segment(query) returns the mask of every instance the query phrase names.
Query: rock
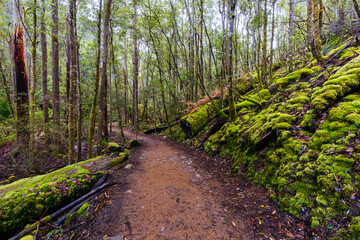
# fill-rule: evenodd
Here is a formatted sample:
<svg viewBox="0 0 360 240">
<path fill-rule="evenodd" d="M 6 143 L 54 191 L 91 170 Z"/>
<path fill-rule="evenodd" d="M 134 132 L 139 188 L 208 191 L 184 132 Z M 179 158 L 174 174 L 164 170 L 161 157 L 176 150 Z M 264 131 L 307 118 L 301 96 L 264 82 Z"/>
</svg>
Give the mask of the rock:
<svg viewBox="0 0 360 240">
<path fill-rule="evenodd" d="M 134 165 L 132 164 L 127 164 L 125 167 L 125 169 L 130 169 L 134 168 Z"/>
</svg>

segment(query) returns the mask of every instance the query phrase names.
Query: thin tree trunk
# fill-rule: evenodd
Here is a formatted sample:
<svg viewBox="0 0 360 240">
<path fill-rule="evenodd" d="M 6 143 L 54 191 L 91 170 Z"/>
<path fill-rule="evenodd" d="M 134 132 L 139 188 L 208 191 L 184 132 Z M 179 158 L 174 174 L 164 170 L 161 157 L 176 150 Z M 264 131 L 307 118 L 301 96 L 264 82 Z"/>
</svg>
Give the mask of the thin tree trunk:
<svg viewBox="0 0 360 240">
<path fill-rule="evenodd" d="M 200 38 L 200 64 L 199 68 L 200 72 L 200 85 L 203 87 L 200 87 L 201 92 L 201 98 L 205 95 L 204 90 L 204 58 L 203 39 L 203 29 L 204 15 L 203 0 L 200 0 Z"/>
<path fill-rule="evenodd" d="M 323 63 L 324 61 L 324 59 L 321 50 L 321 40 L 320 33 L 321 31 L 319 21 L 319 0 L 313 0 L 313 24 L 314 42 L 314 50 L 315 56 L 313 56 L 317 59 L 318 63 Z"/>
<path fill-rule="evenodd" d="M 274 54 L 273 45 L 274 41 L 275 23 L 275 7 L 277 0 L 273 0 L 272 5 L 272 22 L 271 33 L 270 50 L 270 81 L 268 81 L 269 84 L 271 80 L 273 75 L 273 69 L 272 71 L 273 61 Z"/>
<path fill-rule="evenodd" d="M 114 75 L 115 77 L 114 82 L 116 97 L 116 107 L 118 118 L 118 126 L 120 131 L 120 135 L 122 142 L 123 146 L 124 144 L 125 146 L 126 142 L 125 136 L 123 132 L 121 112 L 120 105 L 119 95 L 118 84 L 117 80 L 119 76 L 117 73 L 115 65 L 115 57 L 113 43 L 113 31 L 111 31 L 110 39 L 111 47 L 111 57 L 113 68 Z M 111 23 L 110 26 L 111 28 Z"/>
<path fill-rule="evenodd" d="M 70 0 L 69 4 L 69 11 L 70 11 L 69 15 L 70 19 L 69 18 L 70 26 L 70 53 L 71 57 L 70 72 L 70 83 L 69 106 L 69 110 L 68 129 L 69 133 L 68 146 L 68 158 L 69 164 L 74 164 L 74 150 L 76 133 L 75 128 L 75 108 L 76 102 L 75 104 L 76 82 L 77 78 L 76 57 L 76 46 L 75 29 L 75 25 L 76 17 L 75 19 L 76 9 L 75 11 L 76 5 L 76 0 Z"/>
<path fill-rule="evenodd" d="M 37 79 L 36 76 L 36 60 L 37 54 L 36 50 L 37 32 L 37 4 L 36 0 L 34 0 L 33 3 L 33 26 L 32 47 L 32 69 L 31 73 L 30 92 L 29 98 L 30 102 L 30 132 L 29 153 L 29 157 L 33 159 L 35 152 L 35 116 L 36 106 L 35 95 Z"/>
<path fill-rule="evenodd" d="M 268 20 L 267 15 L 267 0 L 265 0 L 264 4 L 264 8 L 265 14 L 264 12 L 263 27 L 263 36 L 262 55 L 262 83 L 267 87 L 268 87 L 267 78 L 267 24 Z"/>
<path fill-rule="evenodd" d="M 98 19 L 97 46 L 97 53 L 95 66 L 96 68 L 95 72 L 94 93 L 91 110 L 89 122 L 89 129 L 87 143 L 88 148 L 87 153 L 87 159 L 91 159 L 92 157 L 92 147 L 94 135 L 95 127 L 96 115 L 97 102 L 99 91 L 99 80 L 100 66 L 101 44 L 101 30 L 102 8 L 102 0 L 100 0 L 100 4 L 99 11 Z"/>
<path fill-rule="evenodd" d="M 43 100 L 43 114 L 45 126 L 45 133 L 47 141 L 48 141 L 49 136 L 47 123 L 49 122 L 49 114 L 48 110 L 49 106 L 49 98 L 47 84 L 47 79 L 48 75 L 47 68 L 47 61 L 48 57 L 47 52 L 46 29 L 45 22 L 45 0 L 42 0 L 41 22 L 41 30 L 40 39 L 41 43 L 42 61 L 42 80 Z"/>
<path fill-rule="evenodd" d="M 137 35 L 137 6 L 136 1 L 133 1 L 134 5 L 134 14 L 133 19 L 134 23 L 133 38 L 133 123 L 135 132 L 138 131 L 138 73 L 139 63 L 138 56 Z"/>
<path fill-rule="evenodd" d="M 8 85 L 4 71 L 4 66 L 2 64 L 2 55 L 0 58 L 0 71 L 2 79 L 4 92 L 5 94 L 9 109 L 10 113 L 10 114 L 13 118 L 15 116 L 13 106 L 13 102 L 11 98 L 10 90 Z"/>
<path fill-rule="evenodd" d="M 77 21 L 75 21 L 75 29 L 76 49 L 76 55 L 77 77 L 78 103 L 78 109 L 77 130 L 77 149 L 78 149 L 76 162 L 77 162 L 81 161 L 82 155 L 82 122 L 83 118 L 82 107 L 82 94 L 81 81 L 80 62 L 80 58 L 79 54 L 80 50 L 80 46 L 78 38 L 77 29 Z M 75 13 L 75 20 L 77 19 L 77 15 Z"/>
<path fill-rule="evenodd" d="M 293 32 L 294 14 L 294 7 L 295 3 L 294 0 L 289 0 L 289 56 L 288 54 L 289 62 L 289 72 L 292 72 L 293 70 L 293 58 L 292 60 L 293 52 Z"/>
<path fill-rule="evenodd" d="M 229 88 L 228 92 L 229 110 L 229 117 L 231 121 L 235 120 L 236 116 L 236 112 L 234 104 L 233 93 L 233 64 L 232 58 L 233 58 L 232 54 L 233 50 L 233 35 L 235 19 L 235 9 L 237 1 L 238 0 L 229 0 L 229 6 L 230 10 L 229 15 L 230 13 L 229 20 L 229 37 L 228 58 L 228 72 L 227 70 L 228 76 L 228 84 Z"/>
<path fill-rule="evenodd" d="M 55 126 L 55 130 L 53 134 L 53 140 L 55 145 L 59 145 L 59 135 L 58 131 L 60 131 L 60 103 L 59 80 L 59 53 L 58 30 L 58 0 L 52 0 L 52 22 L 53 20 L 52 27 L 52 94 L 53 122 Z"/>
<path fill-rule="evenodd" d="M 102 153 L 102 147 L 103 133 L 102 133 L 105 116 L 106 112 L 105 111 L 105 90 L 107 78 L 106 79 L 107 68 L 108 48 L 109 28 L 110 18 L 111 8 L 111 4 L 112 0 L 107 0 L 106 3 L 105 15 L 104 24 L 104 34 L 103 39 L 104 37 L 103 48 L 103 56 L 101 72 L 101 80 L 99 96 L 99 118 L 97 136 L 97 145 L 98 143 L 97 151 L 99 155 Z"/>
</svg>

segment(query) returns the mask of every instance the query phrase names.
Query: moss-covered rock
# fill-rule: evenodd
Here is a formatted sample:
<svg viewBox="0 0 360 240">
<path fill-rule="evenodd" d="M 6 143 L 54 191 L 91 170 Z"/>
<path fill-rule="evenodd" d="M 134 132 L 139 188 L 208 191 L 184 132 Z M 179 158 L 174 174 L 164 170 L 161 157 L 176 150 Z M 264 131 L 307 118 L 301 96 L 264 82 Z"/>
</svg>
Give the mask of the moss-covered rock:
<svg viewBox="0 0 360 240">
<path fill-rule="evenodd" d="M 314 92 L 311 98 L 312 99 L 311 108 L 320 111 L 326 109 L 338 99 L 346 95 L 355 90 L 359 88 L 360 82 L 360 56 L 344 66 L 338 70 L 336 74 L 331 76 L 323 85 L 321 89 Z"/>
<path fill-rule="evenodd" d="M 277 80 L 275 84 L 282 88 L 283 88 L 289 85 L 290 84 L 295 82 L 306 77 L 315 73 L 314 71 L 308 68 L 302 68 L 291 73 L 284 77 Z"/>
</svg>

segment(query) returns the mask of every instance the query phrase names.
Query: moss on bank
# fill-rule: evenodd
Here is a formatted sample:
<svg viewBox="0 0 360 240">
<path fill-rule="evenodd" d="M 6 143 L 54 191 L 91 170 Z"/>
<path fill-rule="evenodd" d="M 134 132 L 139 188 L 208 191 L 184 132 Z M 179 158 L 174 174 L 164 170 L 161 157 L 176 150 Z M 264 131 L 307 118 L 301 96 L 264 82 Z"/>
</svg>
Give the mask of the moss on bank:
<svg viewBox="0 0 360 240">
<path fill-rule="evenodd" d="M 221 129 L 211 134 L 204 144 L 205 151 L 211 154 L 216 154 L 229 157 L 234 171 L 240 170 L 254 181 L 276 191 L 272 198 L 278 202 L 282 209 L 295 217 L 305 219 L 312 228 L 327 228 L 332 224 L 345 225 L 350 222 L 347 228 L 333 232 L 334 240 L 338 236 L 346 236 L 350 238 L 358 235 L 360 231 L 360 209 L 358 203 L 360 199 L 358 195 L 360 188 L 360 170 L 359 166 L 360 152 L 360 95 L 359 91 L 360 79 L 360 58 L 359 56 L 337 70 L 334 74 L 326 72 L 317 80 L 325 82 L 321 86 L 301 81 L 308 79 L 316 73 L 324 72 L 321 66 L 298 70 L 274 81 L 282 92 L 254 89 L 243 94 L 236 104 L 238 116 L 235 121 L 225 123 Z M 178 128 L 174 126 L 175 138 L 179 141 L 185 141 L 185 133 Z M 266 100 L 260 106 L 244 98 L 254 99 L 259 102 Z M 200 140 L 200 136 L 195 136 L 190 141 L 196 143 Z M 341 56 L 345 59 L 349 53 L 345 52 Z M 211 132 L 202 126 L 205 133 Z"/>
</svg>

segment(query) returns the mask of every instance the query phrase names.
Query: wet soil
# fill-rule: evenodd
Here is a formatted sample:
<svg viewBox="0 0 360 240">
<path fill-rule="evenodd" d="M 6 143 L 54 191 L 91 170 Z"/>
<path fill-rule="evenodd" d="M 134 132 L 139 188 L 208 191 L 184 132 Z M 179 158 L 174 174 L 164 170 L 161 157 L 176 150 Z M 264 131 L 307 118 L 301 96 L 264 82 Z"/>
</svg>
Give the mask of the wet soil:
<svg viewBox="0 0 360 240">
<path fill-rule="evenodd" d="M 269 201 L 269 192 L 263 188 L 252 184 L 238 174 L 231 173 L 228 159 L 213 158 L 202 153 L 160 137 L 141 134 L 137 136 L 132 131 L 126 130 L 125 135 L 130 139 L 137 139 L 142 145 L 135 148 L 129 160 L 127 167 L 113 171 L 113 177 L 118 184 L 105 193 L 106 201 L 96 212 L 90 223 L 84 225 L 80 231 L 79 238 L 88 239 L 207 239 L 278 239 L 295 236 L 289 231 L 288 227 L 294 228 L 292 220 L 287 220 L 287 226 L 276 205 Z"/>
</svg>

